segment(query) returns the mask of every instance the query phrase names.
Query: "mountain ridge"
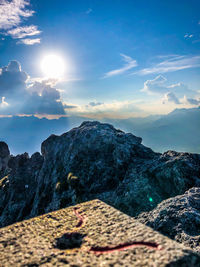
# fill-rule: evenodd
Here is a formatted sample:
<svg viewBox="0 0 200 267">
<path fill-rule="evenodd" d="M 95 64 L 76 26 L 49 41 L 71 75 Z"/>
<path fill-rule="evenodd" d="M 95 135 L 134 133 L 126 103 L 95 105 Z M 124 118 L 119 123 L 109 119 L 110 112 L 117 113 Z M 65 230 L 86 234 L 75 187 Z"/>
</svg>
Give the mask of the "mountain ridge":
<svg viewBox="0 0 200 267">
<path fill-rule="evenodd" d="M 161 115 L 149 116 L 145 118 L 113 119 L 102 119 L 101 123 L 109 123 L 124 131 L 132 133 L 143 138 L 143 143 L 154 150 L 159 152 L 163 152 L 167 150 L 172 150 L 195 153 L 200 153 L 200 134 L 199 136 L 200 128 L 199 120 L 200 116 L 200 108 L 192 108 L 190 109 L 179 109 L 170 113 L 167 115 Z M 40 143 L 51 134 L 60 134 L 80 125 L 85 120 L 93 121 L 91 119 L 80 117 L 62 117 L 59 119 L 55 119 L 49 120 L 45 118 L 40 119 L 31 115 L 30 117 L 22 117 L 0 118 L 1 127 L 0 134 L 0 140 L 8 143 L 12 154 L 20 154 L 26 151 L 30 154 L 40 151 Z"/>
</svg>

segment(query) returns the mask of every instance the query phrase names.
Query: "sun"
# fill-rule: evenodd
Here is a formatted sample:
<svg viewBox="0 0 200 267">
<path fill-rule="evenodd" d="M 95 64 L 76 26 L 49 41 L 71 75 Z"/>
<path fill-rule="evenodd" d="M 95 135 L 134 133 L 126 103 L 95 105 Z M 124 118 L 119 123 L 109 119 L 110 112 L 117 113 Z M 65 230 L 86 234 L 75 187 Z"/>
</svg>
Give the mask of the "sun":
<svg viewBox="0 0 200 267">
<path fill-rule="evenodd" d="M 61 56 L 53 54 L 45 55 L 41 62 L 41 69 L 46 78 L 60 78 L 62 77 L 64 73 L 66 68 L 65 63 Z"/>
</svg>

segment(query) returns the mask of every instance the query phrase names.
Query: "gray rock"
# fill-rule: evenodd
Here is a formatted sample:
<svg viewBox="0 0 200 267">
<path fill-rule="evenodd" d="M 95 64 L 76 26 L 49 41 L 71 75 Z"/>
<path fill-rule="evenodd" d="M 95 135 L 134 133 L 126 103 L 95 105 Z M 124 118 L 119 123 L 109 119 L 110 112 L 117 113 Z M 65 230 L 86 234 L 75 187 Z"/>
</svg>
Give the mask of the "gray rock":
<svg viewBox="0 0 200 267">
<path fill-rule="evenodd" d="M 52 266 L 85 267 L 100 266 L 109 267 L 113 266 L 148 267 L 200 267 L 200 256 L 192 250 L 166 237 L 128 216 L 108 205 L 98 200 L 93 200 L 37 217 L 0 229 L 0 253 L 1 265 L 6 267 L 15 266 Z"/>
<path fill-rule="evenodd" d="M 5 171 L 7 169 L 8 161 L 10 156 L 10 152 L 8 146 L 5 142 L 0 142 L 0 177 L 2 176 L 1 172 Z"/>
<path fill-rule="evenodd" d="M 160 203 L 154 210 L 140 214 L 138 218 L 141 222 L 149 226 L 167 236 L 194 249 L 200 253 L 200 246 L 199 248 L 200 240 L 200 188 L 196 188 L 194 187 L 182 195 L 177 196 L 166 200 Z"/>
<path fill-rule="evenodd" d="M 141 144 L 142 139 L 129 133 L 125 133 L 120 130 L 115 129 L 112 125 L 95 122 L 84 122 L 79 126 L 60 136 L 52 135 L 46 140 L 42 144 L 41 150 L 43 155 L 36 153 L 30 158 L 27 153 L 10 158 L 8 164 L 10 171 L 0 187 L 0 226 L 5 226 L 15 222 L 79 203 L 97 198 L 111 205 L 132 216 L 135 216 L 142 212 L 152 210 L 158 204 L 165 199 L 181 194 L 192 187 L 196 186 L 200 186 L 200 155 L 196 154 L 182 153 L 170 151 L 163 154 L 156 153 Z"/>
<path fill-rule="evenodd" d="M 42 166 L 43 161 L 43 157 L 38 153 L 33 154 L 31 158 L 28 157 L 30 156 L 26 153 L 15 157 L 11 156 L 8 163 L 9 170 L 7 175 L 1 179 L 0 184 L 0 215 L 1 213 L 0 222 L 0 226 L 8 225 L 16 221 L 23 220 L 26 216 L 30 214 L 32 208 L 32 204 L 35 196 L 35 192 L 37 185 L 36 178 Z"/>
</svg>

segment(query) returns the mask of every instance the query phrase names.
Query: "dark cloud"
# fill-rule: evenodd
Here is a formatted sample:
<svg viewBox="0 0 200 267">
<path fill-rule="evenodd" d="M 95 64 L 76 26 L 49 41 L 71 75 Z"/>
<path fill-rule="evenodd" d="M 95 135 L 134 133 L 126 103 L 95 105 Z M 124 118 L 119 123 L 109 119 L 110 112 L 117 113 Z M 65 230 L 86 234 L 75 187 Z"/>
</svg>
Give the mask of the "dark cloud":
<svg viewBox="0 0 200 267">
<path fill-rule="evenodd" d="M 34 82 L 28 86 L 27 85 L 28 74 L 21 70 L 21 65 L 16 61 L 11 61 L 7 66 L 2 68 L 0 75 L 0 98 L 1 102 L 0 109 L 0 114 L 49 114 L 53 115 L 54 114 L 59 115 L 65 114 L 65 108 L 71 108 L 66 104 L 62 103 L 60 94 L 59 90 L 52 86 L 49 81 Z"/>
<path fill-rule="evenodd" d="M 23 113 L 28 114 L 62 114 L 60 115 L 65 114 L 64 107 L 61 101 L 59 91 L 55 88 L 54 88 L 49 85 L 43 87 L 41 92 L 38 93 L 37 91 L 31 93 L 26 102 L 23 108 Z"/>
<path fill-rule="evenodd" d="M 14 61 L 10 61 L 9 65 L 1 69 L 0 80 L 0 97 L 14 97 L 13 92 L 15 95 L 16 91 L 18 95 L 23 93 L 26 94 L 26 81 L 28 77 L 28 76 L 25 72 L 21 71 L 21 67 L 19 63 L 20 62 Z"/>
<path fill-rule="evenodd" d="M 97 102 L 90 102 L 87 106 L 95 107 L 96 106 L 103 105 L 105 103 Z"/>
<path fill-rule="evenodd" d="M 76 107 L 78 106 L 74 105 L 63 104 L 64 108 L 67 109 L 73 109 L 78 108 Z"/>
</svg>

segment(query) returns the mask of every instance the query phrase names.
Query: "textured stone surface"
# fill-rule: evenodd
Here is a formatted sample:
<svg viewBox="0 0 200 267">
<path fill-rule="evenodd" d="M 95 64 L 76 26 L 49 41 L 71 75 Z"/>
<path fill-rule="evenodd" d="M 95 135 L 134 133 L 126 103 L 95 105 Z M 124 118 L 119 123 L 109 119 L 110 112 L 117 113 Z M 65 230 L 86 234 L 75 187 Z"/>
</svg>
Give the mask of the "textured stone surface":
<svg viewBox="0 0 200 267">
<path fill-rule="evenodd" d="M 0 229 L 0 262 L 1 266 L 71 266 L 157 266 L 186 266 L 190 267 L 195 266 L 200 266 L 200 257 L 191 250 L 154 231 L 150 228 L 140 223 L 134 219 L 122 213 L 98 200 L 83 203 L 76 206 L 67 208 L 25 221 Z"/>
<path fill-rule="evenodd" d="M 166 200 L 162 202 L 152 211 L 143 213 L 138 216 L 138 219 L 142 222 L 165 235 L 169 236 L 171 238 L 192 248 L 200 253 L 200 188 L 192 188 L 184 194 Z"/>
<path fill-rule="evenodd" d="M 8 161 L 10 156 L 10 152 L 8 146 L 5 142 L 0 142 L 0 176 L 0 178 L 2 174 L 1 173 L 2 172 L 6 169 L 7 169 Z"/>
<path fill-rule="evenodd" d="M 141 144 L 142 139 L 129 133 L 125 133 L 108 124 L 102 124 L 98 122 L 84 122 L 79 126 L 60 136 L 52 135 L 42 143 L 42 155 L 36 153 L 30 157 L 25 153 L 9 159 L 8 166 L 9 172 L 2 179 L 0 185 L 0 226 L 5 226 L 18 221 L 82 202 L 98 198 L 132 216 L 138 215 L 141 211 L 150 211 L 159 203 L 163 200 L 183 193 L 190 188 L 196 186 L 200 186 L 200 155 L 196 154 L 182 153 L 170 151 L 162 154 L 156 153 Z"/>
</svg>

